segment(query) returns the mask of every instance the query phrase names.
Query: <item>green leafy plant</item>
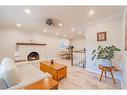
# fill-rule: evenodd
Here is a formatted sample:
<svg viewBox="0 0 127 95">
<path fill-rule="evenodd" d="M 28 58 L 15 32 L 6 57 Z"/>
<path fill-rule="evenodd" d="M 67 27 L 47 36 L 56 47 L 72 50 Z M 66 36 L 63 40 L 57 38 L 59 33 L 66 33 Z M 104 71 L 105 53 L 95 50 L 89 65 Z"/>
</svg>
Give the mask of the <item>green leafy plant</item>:
<svg viewBox="0 0 127 95">
<path fill-rule="evenodd" d="M 107 48 L 107 46 L 103 48 L 102 46 L 98 46 L 98 49 L 96 50 L 97 49 L 93 50 L 92 55 L 92 59 L 93 61 L 96 56 L 97 58 L 98 59 L 105 59 L 112 60 L 110 59 L 114 58 L 114 55 L 117 51 L 121 51 L 120 50 L 119 48 L 115 48 L 117 47 L 113 45 L 112 46 L 108 46 Z"/>
</svg>

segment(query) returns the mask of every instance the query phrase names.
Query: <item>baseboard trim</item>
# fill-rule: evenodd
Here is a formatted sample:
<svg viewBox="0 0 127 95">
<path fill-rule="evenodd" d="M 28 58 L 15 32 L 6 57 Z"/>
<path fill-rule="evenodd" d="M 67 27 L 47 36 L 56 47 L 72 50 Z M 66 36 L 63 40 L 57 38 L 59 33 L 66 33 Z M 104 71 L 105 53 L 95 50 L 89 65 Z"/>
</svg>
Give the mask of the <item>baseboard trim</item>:
<svg viewBox="0 0 127 95">
<path fill-rule="evenodd" d="M 125 89 L 123 79 L 122 78 L 114 77 L 118 80 L 120 80 L 121 88 L 121 89 Z M 97 71 L 96 71 L 89 69 L 86 68 L 85 70 L 89 72 L 97 74 L 101 74 L 101 72 Z M 109 77 L 112 77 L 108 75 L 106 75 Z"/>
<path fill-rule="evenodd" d="M 97 71 L 89 69 L 86 68 L 85 70 L 92 73 L 99 74 L 100 76 L 101 72 L 102 71 Z M 121 83 L 121 78 L 119 77 L 114 76 L 115 79 L 120 80 Z M 107 75 L 108 77 L 112 77 L 108 74 Z"/>
<path fill-rule="evenodd" d="M 97 71 L 96 71 L 89 69 L 86 68 L 85 70 L 92 73 L 101 74 L 101 72 Z"/>
<path fill-rule="evenodd" d="M 125 89 L 123 79 L 122 78 L 120 80 L 122 90 L 123 89 Z"/>
</svg>

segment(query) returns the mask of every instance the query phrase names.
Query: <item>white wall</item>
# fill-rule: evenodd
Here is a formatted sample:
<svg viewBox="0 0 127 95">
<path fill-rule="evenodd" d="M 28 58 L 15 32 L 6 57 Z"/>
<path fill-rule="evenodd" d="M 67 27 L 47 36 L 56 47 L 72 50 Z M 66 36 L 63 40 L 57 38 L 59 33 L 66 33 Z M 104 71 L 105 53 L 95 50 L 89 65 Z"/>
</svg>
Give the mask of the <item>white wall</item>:
<svg viewBox="0 0 127 95">
<path fill-rule="evenodd" d="M 7 57 L 6 56 L 14 58 L 14 54 L 16 47 L 16 42 L 26 42 L 32 40 L 35 42 L 42 43 L 43 43 L 47 44 L 46 49 L 46 52 L 45 50 L 45 49 L 40 49 L 42 50 L 41 55 L 43 55 L 45 51 L 47 54 L 48 59 L 49 58 L 53 57 L 56 58 L 58 54 L 59 50 L 59 44 L 60 38 L 57 37 L 47 36 L 40 33 L 34 32 L 27 32 L 27 30 L 24 31 L 24 30 L 21 31 L 13 29 L 9 29 L 3 28 L 4 29 L 0 29 L 0 61 L 3 57 Z M 20 49 L 25 49 L 22 45 L 22 48 L 20 45 Z M 36 48 L 34 45 L 33 48 Z M 68 40 L 67 38 L 66 40 Z M 43 46 L 42 48 L 44 48 Z"/>
<path fill-rule="evenodd" d="M 82 50 L 86 47 L 85 38 L 79 38 L 72 40 L 71 44 L 74 46 L 74 50 Z"/>
<path fill-rule="evenodd" d="M 127 89 L 127 51 L 123 51 L 122 54 L 121 67 L 121 71 L 122 83 L 122 87 L 126 89 Z M 123 50 L 125 50 L 125 32 L 127 32 L 127 8 L 125 8 L 123 12 L 122 21 L 122 30 L 123 28 L 122 37 L 122 42 Z"/>
<path fill-rule="evenodd" d="M 86 69 L 90 71 L 97 72 L 95 73 L 100 73 L 100 72 L 97 65 L 98 61 L 96 60 L 93 61 L 91 60 L 92 56 L 92 54 L 91 56 L 93 50 L 95 49 L 100 45 L 105 46 L 114 45 L 119 48 L 122 48 L 122 32 L 121 34 L 122 30 L 122 17 L 118 16 L 120 17 L 113 17 L 102 20 L 95 22 L 92 23 L 85 26 L 84 25 L 86 32 L 86 36 L 87 34 L 86 39 Z M 102 32 L 105 31 L 107 32 L 107 41 L 99 42 L 97 42 L 97 32 Z M 119 52 L 113 61 L 113 65 L 117 65 L 118 67 L 120 60 L 121 53 L 120 55 Z M 115 75 L 115 77 L 120 78 L 120 74 L 119 73 Z"/>
<path fill-rule="evenodd" d="M 122 84 L 122 88 L 127 89 L 127 51 L 123 51 L 122 54 L 121 67 L 120 66 L 121 71 L 120 69 L 121 76 L 122 80 L 121 78 Z"/>
</svg>

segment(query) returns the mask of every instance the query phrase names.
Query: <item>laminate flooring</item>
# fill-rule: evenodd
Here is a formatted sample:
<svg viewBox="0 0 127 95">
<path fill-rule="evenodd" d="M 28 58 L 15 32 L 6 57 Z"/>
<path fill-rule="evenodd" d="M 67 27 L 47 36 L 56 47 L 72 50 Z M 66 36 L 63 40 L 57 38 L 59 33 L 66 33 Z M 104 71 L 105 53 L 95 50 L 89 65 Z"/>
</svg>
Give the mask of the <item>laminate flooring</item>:
<svg viewBox="0 0 127 95">
<path fill-rule="evenodd" d="M 116 85 L 114 85 L 111 78 L 110 77 L 104 78 L 104 76 L 101 82 L 99 81 L 99 77 L 100 75 L 86 71 L 84 68 L 74 66 L 70 66 L 70 61 L 68 60 L 56 60 L 57 63 L 61 63 L 66 65 L 68 66 L 68 70 L 67 77 L 62 79 L 61 81 L 60 79 L 59 85 L 59 89 L 68 90 L 75 90 L 92 89 L 90 90 L 95 89 L 99 89 L 97 90 L 102 89 L 121 89 L 120 81 L 118 80 L 116 80 Z"/>
</svg>

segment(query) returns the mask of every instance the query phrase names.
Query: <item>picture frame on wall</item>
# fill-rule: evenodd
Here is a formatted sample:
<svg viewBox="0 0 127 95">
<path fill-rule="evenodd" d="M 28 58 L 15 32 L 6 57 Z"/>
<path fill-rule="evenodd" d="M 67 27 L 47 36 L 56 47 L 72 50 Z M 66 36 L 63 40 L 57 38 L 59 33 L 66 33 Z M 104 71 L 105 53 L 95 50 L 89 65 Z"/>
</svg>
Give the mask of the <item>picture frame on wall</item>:
<svg viewBox="0 0 127 95">
<path fill-rule="evenodd" d="M 106 41 L 107 40 L 106 36 L 106 32 L 98 32 L 97 35 L 97 41 Z"/>
</svg>

